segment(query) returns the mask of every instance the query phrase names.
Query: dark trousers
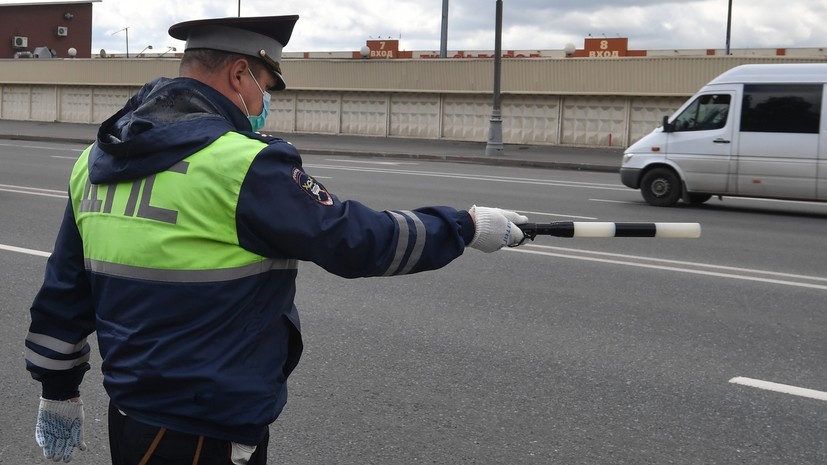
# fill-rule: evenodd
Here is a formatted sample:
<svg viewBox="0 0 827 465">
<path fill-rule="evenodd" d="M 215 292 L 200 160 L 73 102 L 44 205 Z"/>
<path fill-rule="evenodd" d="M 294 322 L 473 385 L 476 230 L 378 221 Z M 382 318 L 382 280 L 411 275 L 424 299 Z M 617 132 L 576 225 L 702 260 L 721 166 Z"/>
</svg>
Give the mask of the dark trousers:
<svg viewBox="0 0 827 465">
<path fill-rule="evenodd" d="M 139 465 L 147 455 L 147 451 L 152 451 L 144 465 L 188 465 L 197 463 L 199 465 L 230 465 L 231 443 L 227 441 L 198 436 L 169 430 L 165 430 L 159 435 L 160 428 L 144 424 L 122 414 L 109 402 L 108 421 L 112 465 Z M 266 465 L 269 434 L 258 446 L 248 463 L 252 465 Z"/>
</svg>

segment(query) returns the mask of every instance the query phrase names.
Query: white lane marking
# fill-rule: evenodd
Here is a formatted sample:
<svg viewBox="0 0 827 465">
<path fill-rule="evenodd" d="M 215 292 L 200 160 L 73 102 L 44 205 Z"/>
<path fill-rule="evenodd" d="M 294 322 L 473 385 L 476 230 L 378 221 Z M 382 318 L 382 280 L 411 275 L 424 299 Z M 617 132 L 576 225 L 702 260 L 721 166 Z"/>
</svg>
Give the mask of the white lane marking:
<svg viewBox="0 0 827 465">
<path fill-rule="evenodd" d="M 37 188 L 22 186 L 0 184 L 0 191 L 19 193 L 60 198 L 68 199 L 68 196 L 65 192 L 57 190 Z"/>
<path fill-rule="evenodd" d="M 326 161 L 338 162 L 349 163 L 372 164 L 377 165 L 418 165 L 419 163 L 412 162 L 390 161 L 377 161 L 357 159 L 326 159 Z"/>
<path fill-rule="evenodd" d="M 760 270 L 737 267 L 701 263 L 667 259 L 652 258 L 623 254 L 585 250 L 579 249 L 529 244 L 525 246 L 530 247 L 568 252 L 598 255 L 635 260 L 641 260 L 705 268 L 724 270 L 755 274 L 768 275 L 787 278 L 827 282 L 827 277 L 813 276 Z"/>
<path fill-rule="evenodd" d="M 39 256 L 48 258 L 52 253 L 30 249 L 0 244 L 0 250 L 4 250 L 31 255 Z"/>
<path fill-rule="evenodd" d="M 604 199 L 587 199 L 590 201 L 600 202 L 607 203 L 628 204 L 636 204 L 641 202 L 625 201 L 614 200 Z"/>
<path fill-rule="evenodd" d="M 820 391 L 783 384 L 744 377 L 735 377 L 729 380 L 730 383 L 736 384 L 793 395 L 797 396 L 810 398 L 818 400 L 827 401 L 827 392 Z"/>
<path fill-rule="evenodd" d="M 422 171 L 382 168 L 360 167 L 313 164 L 304 164 L 305 168 L 340 170 L 408 175 L 409 176 L 423 176 L 443 178 L 475 180 L 522 184 L 528 184 L 569 187 L 578 187 L 596 189 L 609 190 L 628 191 L 629 189 L 624 186 L 613 184 L 541 179 L 536 179 L 524 177 L 510 177 L 485 175 L 457 174 Z"/>
<path fill-rule="evenodd" d="M 52 155 L 51 158 L 63 159 L 74 160 L 76 161 L 79 158 L 77 157 L 59 156 Z"/>
<path fill-rule="evenodd" d="M 693 274 L 725 278 L 759 282 L 797 287 L 801 287 L 827 291 L 827 285 L 809 283 L 734 274 L 669 266 L 608 259 L 593 257 L 589 257 L 531 250 L 531 247 L 539 247 L 529 245 L 522 248 L 512 248 L 504 249 L 512 252 L 523 253 L 596 262 L 629 266 Z M 655 259 L 645 259 L 641 257 L 633 257 L 634 259 L 643 260 L 660 261 Z M 768 274 L 772 272 L 756 271 L 755 273 Z M 695 266 L 702 267 L 707 266 L 702 264 L 692 264 Z M 822 280 L 824 278 L 807 278 L 810 279 Z M 580 252 L 591 253 L 586 251 L 577 251 Z"/>
<path fill-rule="evenodd" d="M 52 147 L 40 146 L 28 145 L 12 144 L 8 144 L 0 143 L 0 146 L 4 147 L 25 148 L 32 149 L 49 150 L 66 152 L 68 151 L 77 152 L 81 152 L 86 149 L 75 149 L 63 147 Z"/>
<path fill-rule="evenodd" d="M 510 209 L 510 210 L 518 212 L 522 214 L 531 215 L 551 216 L 555 217 L 572 218 L 581 219 L 596 220 L 596 217 L 591 217 L 579 216 L 563 214 L 559 214 L 543 212 L 528 211 L 517 209 Z"/>
</svg>

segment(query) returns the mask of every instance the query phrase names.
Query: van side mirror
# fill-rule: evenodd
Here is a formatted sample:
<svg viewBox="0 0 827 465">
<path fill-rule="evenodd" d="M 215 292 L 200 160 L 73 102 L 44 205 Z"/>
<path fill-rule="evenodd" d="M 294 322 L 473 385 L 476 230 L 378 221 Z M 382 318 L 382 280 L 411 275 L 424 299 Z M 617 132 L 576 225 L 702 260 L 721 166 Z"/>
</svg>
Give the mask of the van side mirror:
<svg viewBox="0 0 827 465">
<path fill-rule="evenodd" d="M 674 126 L 668 122 L 670 121 L 669 120 L 668 115 L 664 115 L 666 116 L 663 116 L 662 125 L 664 134 L 665 133 L 669 133 L 674 132 Z"/>
</svg>

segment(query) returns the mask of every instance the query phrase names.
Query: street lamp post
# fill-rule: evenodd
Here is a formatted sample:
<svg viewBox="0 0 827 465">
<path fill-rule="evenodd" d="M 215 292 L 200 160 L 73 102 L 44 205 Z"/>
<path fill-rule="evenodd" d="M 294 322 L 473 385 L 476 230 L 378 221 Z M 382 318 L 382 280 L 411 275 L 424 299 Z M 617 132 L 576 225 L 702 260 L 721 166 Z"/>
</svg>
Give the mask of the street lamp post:
<svg viewBox="0 0 827 465">
<path fill-rule="evenodd" d="M 172 46 L 167 46 L 167 50 L 159 55 L 159 57 L 161 57 L 171 51 L 175 52 L 176 51 L 177 51 L 176 47 Z"/>
<path fill-rule="evenodd" d="M 488 140 L 485 151 L 485 156 L 502 155 L 504 152 L 502 137 L 502 121 L 500 103 L 501 60 L 502 50 L 501 42 L 502 36 L 502 0 L 496 0 L 495 52 L 494 63 L 494 74 L 493 107 L 490 122 Z"/>
<path fill-rule="evenodd" d="M 442 19 L 441 30 L 440 53 L 440 58 L 447 58 L 447 42 L 448 24 L 448 20 L 449 0 L 442 0 Z"/>
<path fill-rule="evenodd" d="M 148 50 L 146 49 L 152 50 L 153 48 L 153 46 L 151 45 L 147 45 L 144 49 L 139 52 L 138 56 L 141 57 L 144 51 Z"/>
<path fill-rule="evenodd" d="M 112 35 L 116 34 L 120 32 L 125 32 L 126 42 L 126 58 L 129 58 L 129 54 L 128 35 L 128 31 L 129 27 L 126 27 L 113 33 L 112 34 Z"/>
<path fill-rule="evenodd" d="M 728 0 L 727 26 L 726 31 L 726 49 L 725 54 L 730 56 L 730 47 L 731 27 L 732 5 L 732 0 Z"/>
</svg>

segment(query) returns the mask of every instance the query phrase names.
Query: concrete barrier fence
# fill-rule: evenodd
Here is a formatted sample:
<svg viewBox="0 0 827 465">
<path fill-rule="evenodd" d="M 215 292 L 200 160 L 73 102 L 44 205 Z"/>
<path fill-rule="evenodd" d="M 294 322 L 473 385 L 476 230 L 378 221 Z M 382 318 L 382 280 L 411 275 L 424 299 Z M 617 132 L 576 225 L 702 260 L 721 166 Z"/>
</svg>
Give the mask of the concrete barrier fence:
<svg viewBox="0 0 827 465">
<path fill-rule="evenodd" d="M 478 141 L 487 141 L 492 105 L 493 59 L 346 60 L 286 59 L 283 66 L 289 90 L 273 94 L 266 131 L 289 133 L 313 133 Z M 798 62 L 824 62 L 824 58 L 721 56 L 712 57 L 663 57 L 591 59 L 503 59 L 501 99 L 504 143 L 613 147 L 625 147 L 649 132 L 711 78 L 732 67 L 748 63 Z M 32 59 L 0 60 L 0 119 L 84 123 L 99 123 L 115 112 L 146 82 L 159 76 L 176 77 L 179 59 Z"/>
</svg>

